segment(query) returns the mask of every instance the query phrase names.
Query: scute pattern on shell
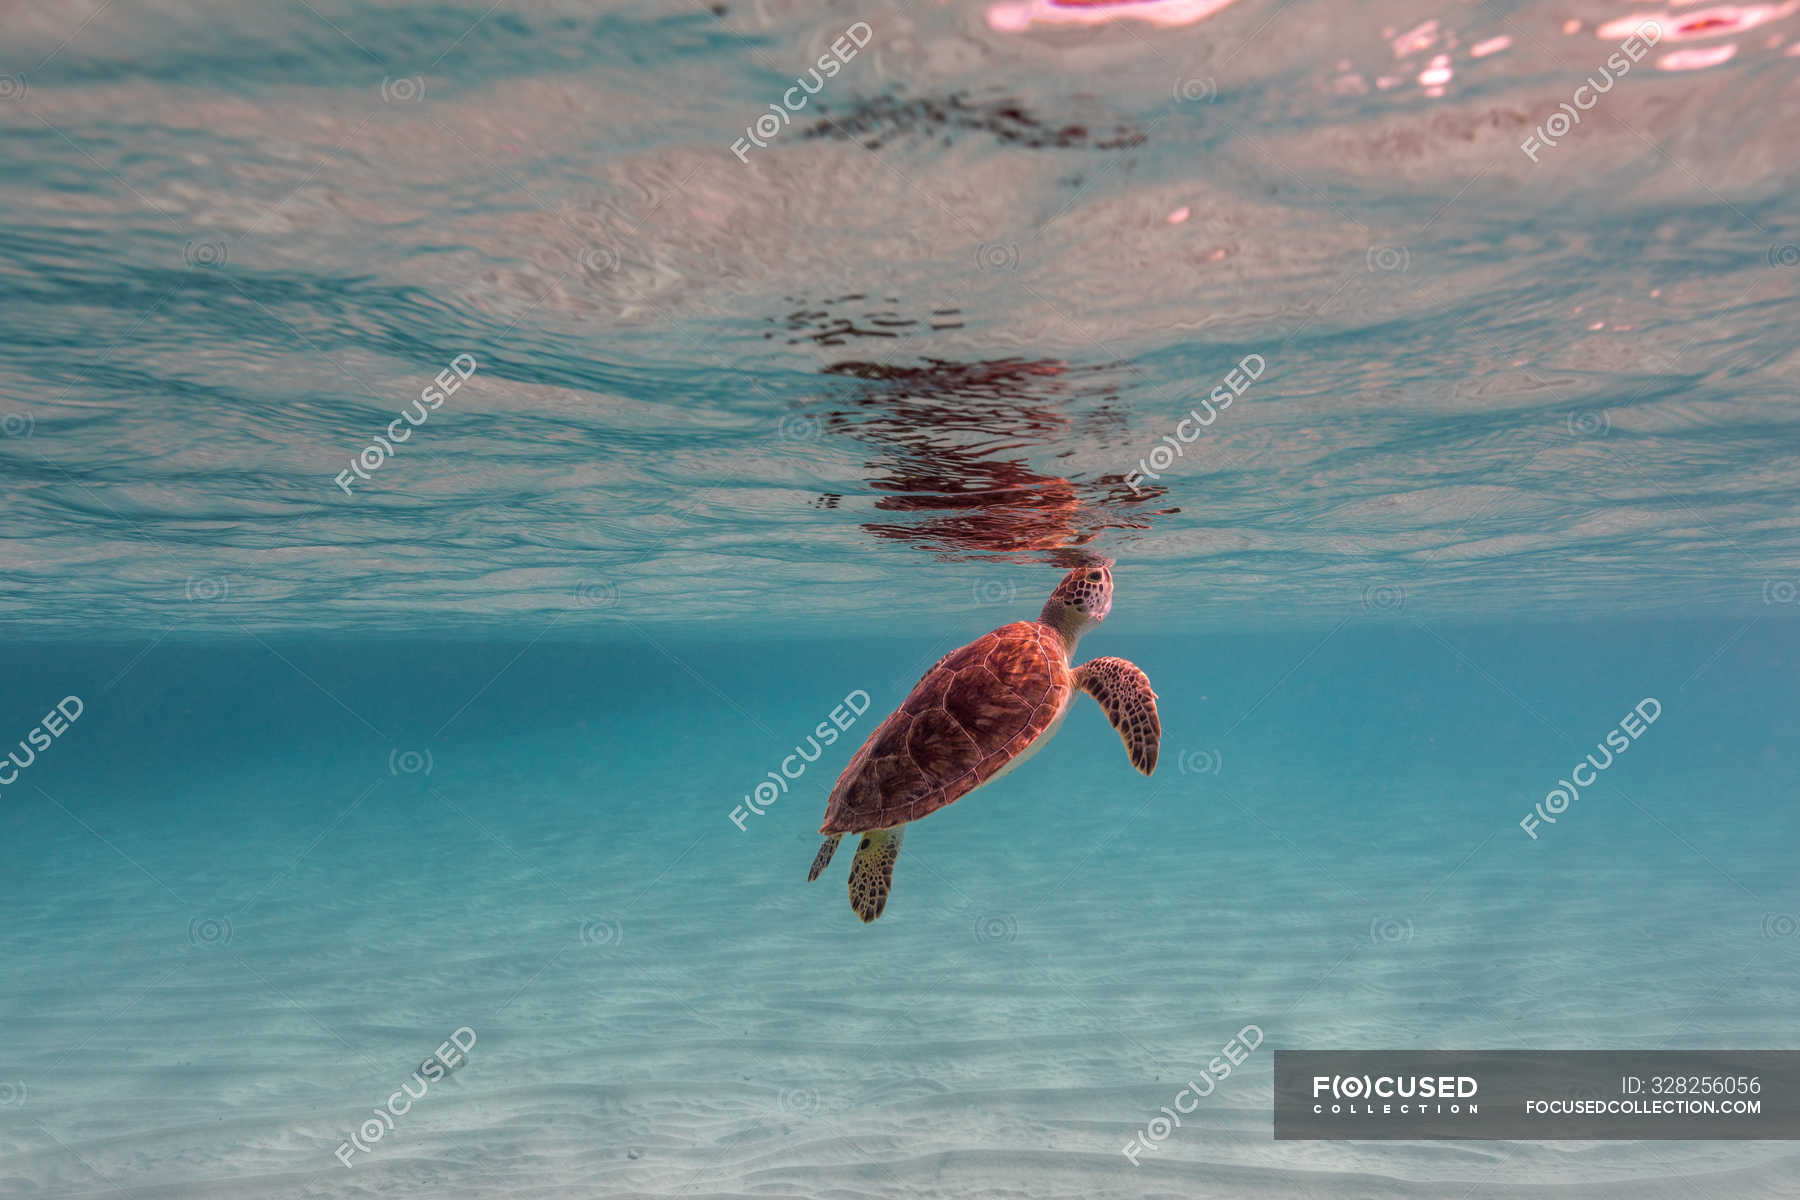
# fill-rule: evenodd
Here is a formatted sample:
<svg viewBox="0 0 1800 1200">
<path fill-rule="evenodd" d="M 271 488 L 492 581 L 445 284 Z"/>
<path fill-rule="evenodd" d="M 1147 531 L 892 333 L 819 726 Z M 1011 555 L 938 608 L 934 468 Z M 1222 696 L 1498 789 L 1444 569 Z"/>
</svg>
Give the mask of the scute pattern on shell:
<svg viewBox="0 0 1800 1200">
<path fill-rule="evenodd" d="M 1017 622 L 1002 627 L 949 654 L 920 680 L 906 700 L 872 733 L 836 782 L 820 832 L 826 834 L 882 829 L 918 819 L 957 800 L 990 779 L 1043 732 L 1068 700 L 1074 682 L 1057 632 L 1037 622 Z"/>
</svg>

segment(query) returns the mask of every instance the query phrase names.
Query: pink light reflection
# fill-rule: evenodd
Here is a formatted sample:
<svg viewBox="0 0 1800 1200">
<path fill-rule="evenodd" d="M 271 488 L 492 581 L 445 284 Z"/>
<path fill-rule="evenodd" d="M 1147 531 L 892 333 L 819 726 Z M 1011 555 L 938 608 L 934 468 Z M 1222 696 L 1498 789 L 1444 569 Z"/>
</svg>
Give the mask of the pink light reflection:
<svg viewBox="0 0 1800 1200">
<path fill-rule="evenodd" d="M 1609 40 L 1622 39 L 1635 33 L 1647 22 L 1655 22 L 1662 32 L 1660 40 L 1680 41 L 1736 34 L 1788 16 L 1800 10 L 1800 0 L 1789 0 L 1789 3 L 1739 6 L 1726 5 L 1697 11 L 1683 15 L 1657 12 L 1636 13 L 1608 22 L 1596 28 L 1596 36 Z"/>
<path fill-rule="evenodd" d="M 1718 46 L 1702 48 L 1698 47 L 1675 51 L 1663 56 L 1656 64 L 1660 69 L 1674 71 L 1703 69 L 1721 64 L 1731 59 L 1737 51 L 1738 45 L 1734 42 Z"/>
<path fill-rule="evenodd" d="M 999 32 L 1024 32 L 1035 24 L 1092 26 L 1123 19 L 1139 19 L 1163 27 L 1175 27 L 1200 21 L 1229 6 L 1235 0 L 1022 0 L 1022 2 L 993 4 L 988 7 L 986 17 L 989 28 Z"/>
<path fill-rule="evenodd" d="M 1424 22 L 1391 41 L 1393 52 L 1396 58 L 1404 58 L 1413 53 L 1428 49 L 1437 41 L 1439 24 L 1435 18 Z"/>
</svg>

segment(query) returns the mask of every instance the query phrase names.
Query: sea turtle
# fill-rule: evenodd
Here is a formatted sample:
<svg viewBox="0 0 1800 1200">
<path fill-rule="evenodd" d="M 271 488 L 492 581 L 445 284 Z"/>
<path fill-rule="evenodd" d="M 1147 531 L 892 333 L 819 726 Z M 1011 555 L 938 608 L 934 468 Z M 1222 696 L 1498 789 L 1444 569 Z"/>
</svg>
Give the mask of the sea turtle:
<svg viewBox="0 0 1800 1200">
<path fill-rule="evenodd" d="M 831 793 L 820 833 L 825 836 L 807 879 L 817 879 L 846 833 L 860 836 L 849 879 L 850 904 L 865 924 L 884 911 L 905 827 L 1012 770 L 1042 746 L 1059 727 L 1078 689 L 1095 697 L 1122 738 L 1132 764 L 1147 777 L 1155 770 L 1161 731 L 1154 690 L 1144 672 L 1125 659 L 1103 656 L 1071 669 L 1072 656 L 1080 636 L 1105 619 L 1112 605 L 1113 586 L 1109 565 L 1090 565 L 1071 570 L 1055 588 L 1037 620 L 1006 624 L 945 656 L 923 676 L 903 703 L 875 729 L 844 770 Z"/>
</svg>

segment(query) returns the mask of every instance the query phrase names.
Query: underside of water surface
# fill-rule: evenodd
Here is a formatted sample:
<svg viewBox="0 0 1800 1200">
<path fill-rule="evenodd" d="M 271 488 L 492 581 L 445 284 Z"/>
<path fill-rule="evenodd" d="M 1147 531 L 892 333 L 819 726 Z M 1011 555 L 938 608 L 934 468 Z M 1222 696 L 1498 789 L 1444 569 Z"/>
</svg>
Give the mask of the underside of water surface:
<svg viewBox="0 0 1800 1200">
<path fill-rule="evenodd" d="M 412 4 L 86 1 L 0 9 L 0 617 L 8 635 L 0 687 L 0 1196 L 1584 1197 L 1800 1197 L 1800 1162 L 1776 1092 L 1759 1136 L 1475 1137 L 1277 1139 L 1276 1054 L 1311 1050 L 1800 1050 L 1800 890 L 1794 882 L 1800 641 L 1799 210 L 1800 6 L 1212 0 Z M 808 884 L 829 795 L 923 677 L 906 771 L 977 758 L 990 731 L 1040 715 L 996 660 L 992 693 L 929 683 L 943 656 L 1008 622 L 1033 621 L 1066 573 L 1106 570 L 1111 602 L 1067 663 L 1126 658 L 1154 689 L 1158 756 L 1142 775 L 1096 699 L 1044 667 L 1063 720 L 1022 766 L 907 825 L 878 920 L 862 921 L 846 893 L 862 828 Z"/>
</svg>

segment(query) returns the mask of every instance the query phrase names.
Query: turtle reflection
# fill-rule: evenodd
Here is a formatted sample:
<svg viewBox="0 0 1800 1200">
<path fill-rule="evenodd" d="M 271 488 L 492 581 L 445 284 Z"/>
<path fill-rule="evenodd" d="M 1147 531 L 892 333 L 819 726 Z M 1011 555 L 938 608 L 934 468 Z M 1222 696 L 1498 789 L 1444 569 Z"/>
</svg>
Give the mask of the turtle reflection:
<svg viewBox="0 0 1800 1200">
<path fill-rule="evenodd" d="M 848 408 L 830 412 L 823 427 L 875 449 L 869 484 L 883 494 L 874 507 L 883 513 L 916 515 L 919 519 L 869 522 L 863 528 L 878 537 L 900 541 L 950 557 L 1045 558 L 1066 566 L 1086 560 L 1080 549 L 1105 529 L 1148 529 L 1151 514 L 1140 507 L 1165 494 L 1161 488 L 1144 488 L 1136 495 L 1118 473 L 1083 479 L 1043 473 L 1029 459 L 1077 441 L 1116 441 L 1126 427 L 1116 394 L 1105 381 L 1118 370 L 1114 365 L 1078 367 L 1054 360 L 1003 359 L 963 362 L 927 358 L 913 367 L 852 360 L 828 366 L 827 373 L 864 380 Z"/>
</svg>

